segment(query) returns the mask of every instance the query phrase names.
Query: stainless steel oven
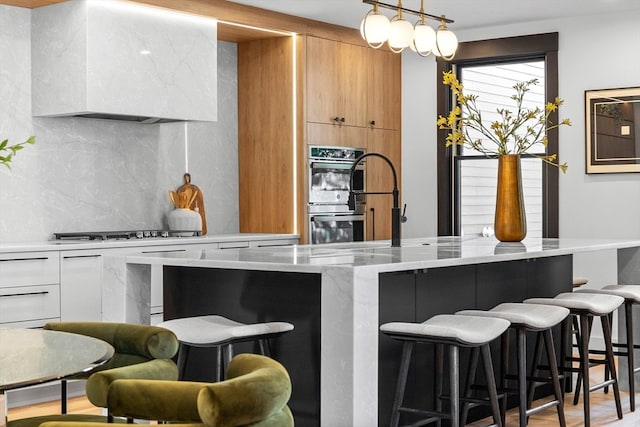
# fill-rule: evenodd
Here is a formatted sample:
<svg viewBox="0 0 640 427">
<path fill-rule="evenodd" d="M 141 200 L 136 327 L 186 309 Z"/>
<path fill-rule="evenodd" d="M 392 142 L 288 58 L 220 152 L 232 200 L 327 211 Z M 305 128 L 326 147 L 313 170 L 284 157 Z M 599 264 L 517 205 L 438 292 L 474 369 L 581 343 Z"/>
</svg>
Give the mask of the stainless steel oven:
<svg viewBox="0 0 640 427">
<path fill-rule="evenodd" d="M 335 213 L 327 213 L 325 214 L 309 214 L 310 221 L 309 226 L 310 235 L 309 242 L 312 244 L 327 243 L 346 242 L 363 241 L 365 229 L 365 214 Z"/>
<path fill-rule="evenodd" d="M 310 146 L 308 162 L 309 166 L 308 188 L 309 243 L 318 243 L 364 241 L 365 217 L 361 209 L 351 210 L 348 206 L 348 199 L 350 188 L 350 170 L 356 159 L 365 153 L 364 149 L 347 147 L 325 146 Z M 365 173 L 366 165 L 364 161 L 354 170 L 353 183 L 354 190 L 365 191 Z"/>
</svg>

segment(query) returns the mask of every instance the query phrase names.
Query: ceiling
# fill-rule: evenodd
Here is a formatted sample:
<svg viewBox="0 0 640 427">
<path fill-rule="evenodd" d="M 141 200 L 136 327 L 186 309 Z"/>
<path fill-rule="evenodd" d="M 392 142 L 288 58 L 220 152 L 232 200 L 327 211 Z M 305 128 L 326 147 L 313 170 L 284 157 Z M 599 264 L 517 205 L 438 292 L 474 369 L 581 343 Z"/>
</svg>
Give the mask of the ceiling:
<svg viewBox="0 0 640 427">
<path fill-rule="evenodd" d="M 445 15 L 456 22 L 449 27 L 453 30 L 477 28 L 504 24 L 588 15 L 602 15 L 617 12 L 635 12 L 640 17 L 640 0 L 463 0 L 425 0 L 425 12 L 434 15 Z M 363 17 L 371 7 L 360 0 L 229 0 L 237 3 L 247 5 L 352 28 L 358 28 Z M 403 6 L 408 9 L 420 10 L 420 0 L 403 0 Z M 383 0 L 384 3 L 396 4 L 396 0 Z M 391 10 L 384 13 L 390 17 L 394 14 Z"/>
</svg>

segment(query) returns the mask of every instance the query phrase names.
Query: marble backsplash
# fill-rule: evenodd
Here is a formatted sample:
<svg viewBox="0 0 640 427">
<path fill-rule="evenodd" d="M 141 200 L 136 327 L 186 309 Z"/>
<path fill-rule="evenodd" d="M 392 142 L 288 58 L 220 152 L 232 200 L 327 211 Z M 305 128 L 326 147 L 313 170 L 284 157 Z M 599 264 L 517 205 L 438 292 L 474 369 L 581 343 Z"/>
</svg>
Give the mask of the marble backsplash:
<svg viewBox="0 0 640 427">
<path fill-rule="evenodd" d="M 30 27 L 31 13 L 29 9 L 0 5 L 0 87 L 0 139 L 6 138 L 15 143 L 35 134 L 36 144 L 26 148 L 15 157 L 11 171 L 0 167 L 0 243 L 46 240 L 55 232 L 149 228 L 167 228 L 166 217 L 173 207 L 167 192 L 182 185 L 185 168 L 185 123 L 145 124 L 82 118 L 32 118 L 31 113 L 31 56 Z M 234 43 L 218 42 L 218 122 L 190 122 L 186 125 L 188 132 L 188 168 L 193 183 L 203 190 L 209 234 L 238 232 L 237 102 L 237 49 Z"/>
</svg>

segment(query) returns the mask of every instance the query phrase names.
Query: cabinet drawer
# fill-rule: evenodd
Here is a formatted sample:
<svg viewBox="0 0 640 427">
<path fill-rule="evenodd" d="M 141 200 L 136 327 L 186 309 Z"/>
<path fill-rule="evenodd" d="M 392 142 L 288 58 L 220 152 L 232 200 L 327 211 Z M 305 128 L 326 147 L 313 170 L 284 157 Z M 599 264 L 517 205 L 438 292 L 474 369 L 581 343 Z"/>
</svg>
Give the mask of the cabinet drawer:
<svg viewBox="0 0 640 427">
<path fill-rule="evenodd" d="M 41 319 L 51 319 L 60 317 L 60 303 L 59 284 L 53 285 L 30 286 L 20 287 L 8 287 L 0 288 L 0 323 L 19 322 L 31 321 Z"/>
<path fill-rule="evenodd" d="M 249 246 L 249 242 L 247 241 L 240 241 L 236 242 L 220 242 L 219 245 L 219 249 L 225 249 L 244 248 L 248 248 Z"/>
<path fill-rule="evenodd" d="M 27 285 L 36 285 L 55 284 L 59 283 L 59 252 L 42 252 L 40 253 L 18 254 L 14 253 L 0 255 L 0 288 Z"/>
</svg>

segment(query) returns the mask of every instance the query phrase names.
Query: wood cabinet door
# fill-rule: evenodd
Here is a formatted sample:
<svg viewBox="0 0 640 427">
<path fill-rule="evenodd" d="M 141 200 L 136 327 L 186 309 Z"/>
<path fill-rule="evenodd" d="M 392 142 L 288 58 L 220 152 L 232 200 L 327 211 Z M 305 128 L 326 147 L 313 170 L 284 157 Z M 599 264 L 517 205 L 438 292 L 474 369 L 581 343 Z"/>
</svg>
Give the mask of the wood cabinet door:
<svg viewBox="0 0 640 427">
<path fill-rule="evenodd" d="M 400 130 L 401 124 L 401 56 L 388 51 L 371 49 L 368 49 L 369 63 L 367 77 L 367 93 L 366 100 L 367 112 L 366 121 L 375 128 Z"/>
<path fill-rule="evenodd" d="M 370 87 L 369 83 L 372 57 L 369 48 L 356 45 L 312 37 L 307 37 L 307 92 L 306 96 L 307 114 L 307 122 L 332 123 L 344 126 L 352 126 L 365 127 L 370 125 L 368 118 L 368 107 Z"/>
<path fill-rule="evenodd" d="M 372 59 L 369 52 L 370 48 L 344 43 L 336 43 L 338 62 L 337 110 L 341 124 L 348 126 L 354 126 L 365 127 L 369 125 L 367 118 L 368 102 L 367 95 L 369 91 L 368 77 L 370 73 L 370 60 Z"/>
<path fill-rule="evenodd" d="M 306 92 L 307 121 L 319 123 L 333 123 L 335 118 L 339 117 L 337 96 L 339 83 L 337 42 L 314 37 L 307 37 L 306 72 L 307 77 Z"/>
<path fill-rule="evenodd" d="M 367 226 L 367 240 L 387 240 L 391 238 L 391 210 L 393 206 L 393 199 L 391 193 L 382 195 L 368 195 L 366 202 Z M 400 137 L 399 131 L 378 129 L 367 129 L 367 153 L 376 152 L 389 158 L 396 170 L 398 187 L 401 191 L 401 160 Z M 393 175 L 392 170 L 384 159 L 370 155 L 366 160 L 366 192 L 391 192 L 393 188 Z M 400 208 L 402 208 L 402 194 L 400 190 Z"/>
<path fill-rule="evenodd" d="M 343 126 L 327 124 L 313 123 L 307 123 L 307 145 L 336 146 L 358 148 L 362 148 L 367 149 L 367 139 L 368 129 L 357 127 Z"/>
</svg>

